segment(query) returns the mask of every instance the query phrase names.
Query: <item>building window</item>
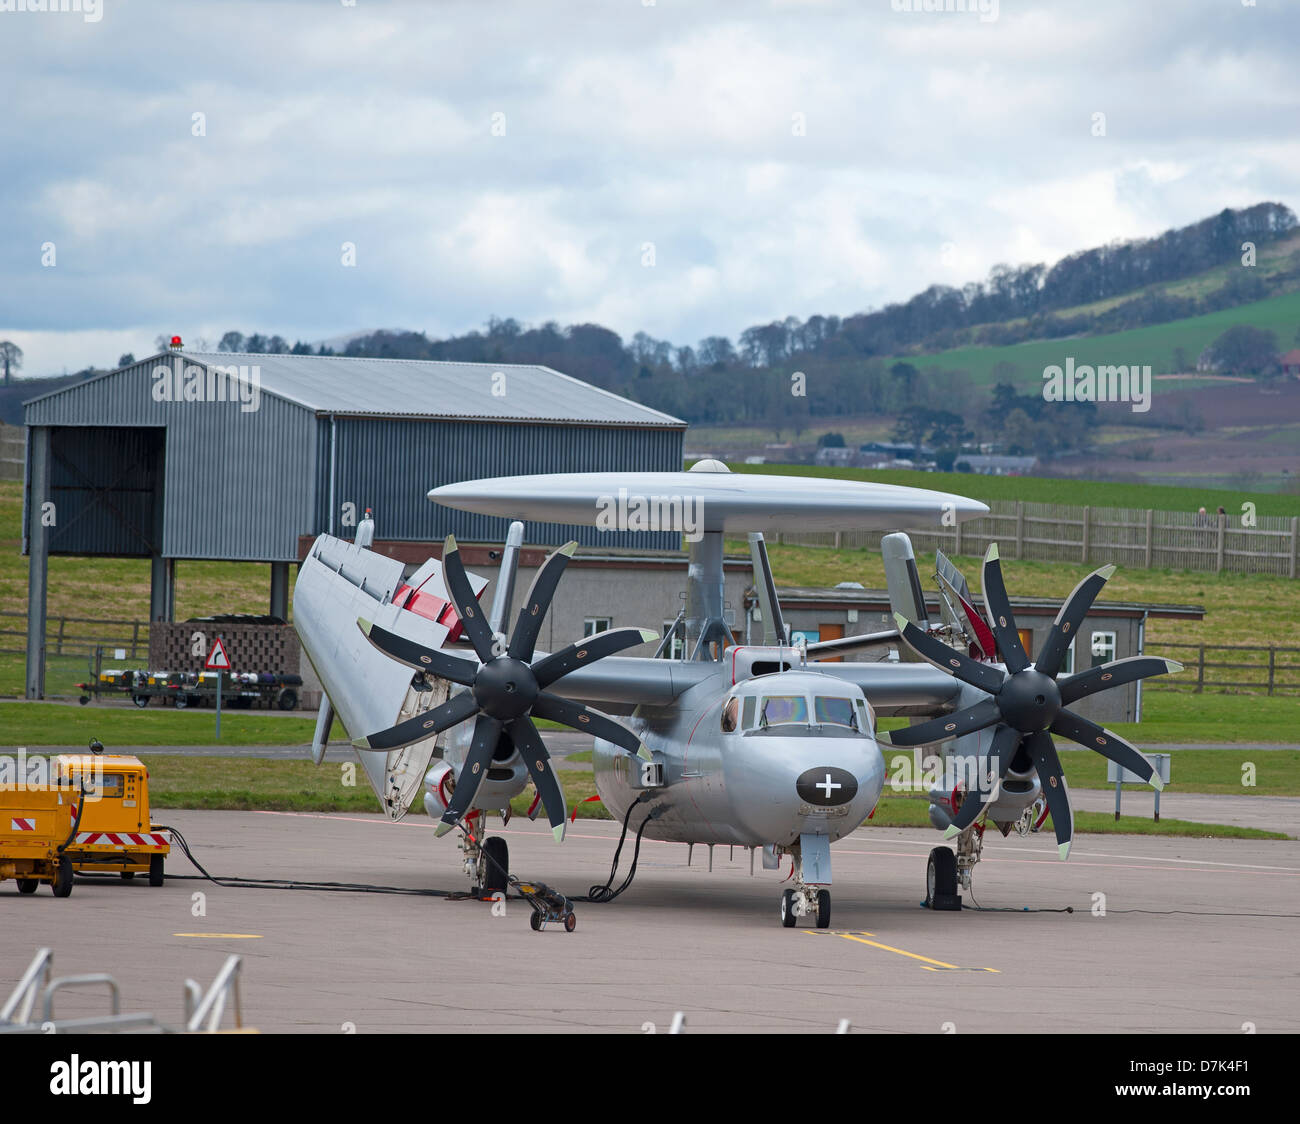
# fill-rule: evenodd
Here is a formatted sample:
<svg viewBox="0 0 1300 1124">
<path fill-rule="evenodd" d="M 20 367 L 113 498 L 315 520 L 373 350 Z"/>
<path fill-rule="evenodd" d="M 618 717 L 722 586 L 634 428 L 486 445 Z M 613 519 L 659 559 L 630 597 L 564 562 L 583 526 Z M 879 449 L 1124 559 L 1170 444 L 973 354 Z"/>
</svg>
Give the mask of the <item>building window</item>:
<svg viewBox="0 0 1300 1124">
<path fill-rule="evenodd" d="M 1058 674 L 1067 676 L 1074 674 L 1075 666 L 1075 640 L 1072 639 L 1063 656 L 1061 666 Z"/>
<path fill-rule="evenodd" d="M 1115 658 L 1116 648 L 1116 633 L 1112 631 L 1093 631 L 1091 638 L 1091 666 L 1096 667 L 1109 662 Z"/>
<path fill-rule="evenodd" d="M 663 621 L 662 635 L 666 637 L 672 632 L 672 638 L 666 655 L 672 659 L 682 659 L 685 651 L 685 636 L 684 623 L 679 625 L 676 621 Z"/>
<path fill-rule="evenodd" d="M 606 617 L 589 617 L 584 619 L 584 624 L 583 639 L 607 630 L 612 627 L 612 618 Z"/>
</svg>

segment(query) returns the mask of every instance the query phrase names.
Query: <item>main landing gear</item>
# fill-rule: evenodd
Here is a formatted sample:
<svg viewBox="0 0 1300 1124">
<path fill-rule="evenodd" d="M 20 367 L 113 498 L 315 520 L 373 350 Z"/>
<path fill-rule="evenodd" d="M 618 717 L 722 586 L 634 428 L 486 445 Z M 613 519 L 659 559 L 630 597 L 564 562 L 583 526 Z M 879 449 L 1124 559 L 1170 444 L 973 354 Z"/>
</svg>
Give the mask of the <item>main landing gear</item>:
<svg viewBox="0 0 1300 1124">
<path fill-rule="evenodd" d="M 795 927 L 799 917 L 814 916 L 816 928 L 823 929 L 830 927 L 831 917 L 831 892 L 822 886 L 804 883 L 804 867 L 802 850 L 798 845 L 789 849 L 793 859 L 793 875 L 795 886 L 784 890 L 781 897 L 780 910 L 781 923 L 785 928 Z"/>
<path fill-rule="evenodd" d="M 507 842 L 501 837 L 480 838 L 485 825 L 485 818 L 481 812 L 475 811 L 466 817 L 467 830 L 461 833 L 458 845 L 464 855 L 463 866 L 466 874 L 474 883 L 472 894 L 488 899 L 497 893 L 505 893 L 509 884 L 509 859 Z"/>
<path fill-rule="evenodd" d="M 957 857 L 952 850 L 942 845 L 931 850 L 928 861 L 925 904 L 928 908 L 941 911 L 961 910 L 961 898 L 957 891 L 958 886 Z"/>
</svg>

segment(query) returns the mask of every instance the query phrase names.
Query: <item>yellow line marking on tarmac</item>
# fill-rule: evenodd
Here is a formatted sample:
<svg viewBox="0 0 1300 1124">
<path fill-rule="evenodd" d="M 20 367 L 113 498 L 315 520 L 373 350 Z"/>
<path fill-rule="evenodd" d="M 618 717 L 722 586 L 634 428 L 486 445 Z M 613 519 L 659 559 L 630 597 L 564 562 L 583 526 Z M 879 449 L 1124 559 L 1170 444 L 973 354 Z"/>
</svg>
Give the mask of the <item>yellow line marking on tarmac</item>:
<svg viewBox="0 0 1300 1124">
<path fill-rule="evenodd" d="M 832 934 L 919 961 L 927 966 L 924 970 L 937 971 L 981 971 L 1000 974 L 1000 970 L 989 968 L 966 968 L 930 958 L 865 938 L 876 934 L 859 930 L 857 934 L 846 932 L 837 932 Z M 815 933 L 815 930 L 803 930 L 804 932 Z"/>
<path fill-rule="evenodd" d="M 197 938 L 232 939 L 263 939 L 261 934 L 221 933 L 179 932 L 173 934 L 174 937 Z"/>
</svg>

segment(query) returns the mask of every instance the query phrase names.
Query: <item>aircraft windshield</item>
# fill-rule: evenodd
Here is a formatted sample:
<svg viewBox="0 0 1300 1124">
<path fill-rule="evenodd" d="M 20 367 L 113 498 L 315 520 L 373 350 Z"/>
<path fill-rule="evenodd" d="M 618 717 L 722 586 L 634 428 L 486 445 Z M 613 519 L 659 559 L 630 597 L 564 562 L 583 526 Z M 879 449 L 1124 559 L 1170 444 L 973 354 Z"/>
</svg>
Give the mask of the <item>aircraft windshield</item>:
<svg viewBox="0 0 1300 1124">
<path fill-rule="evenodd" d="M 759 711 L 759 727 L 781 724 L 808 724 L 808 713 L 807 700 L 801 695 L 764 696 Z"/>
<path fill-rule="evenodd" d="M 816 721 L 820 724 L 834 724 L 857 728 L 855 718 L 853 701 L 849 698 L 843 697 L 816 696 L 815 701 Z"/>
</svg>

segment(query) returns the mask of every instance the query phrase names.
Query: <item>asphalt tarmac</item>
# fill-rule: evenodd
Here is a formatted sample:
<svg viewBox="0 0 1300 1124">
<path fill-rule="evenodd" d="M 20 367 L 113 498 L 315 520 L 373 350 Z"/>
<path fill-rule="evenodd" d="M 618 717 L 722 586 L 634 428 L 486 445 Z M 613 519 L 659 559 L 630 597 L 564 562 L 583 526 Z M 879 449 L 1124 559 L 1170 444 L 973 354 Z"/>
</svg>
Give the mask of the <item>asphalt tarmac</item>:
<svg viewBox="0 0 1300 1124">
<path fill-rule="evenodd" d="M 777 904 L 788 869 L 751 871 L 747 852 L 716 848 L 710 874 L 707 848 L 697 846 L 689 868 L 685 845 L 645 841 L 633 887 L 612 904 L 577 904 L 577 931 L 532 931 L 525 902 L 487 903 L 434 897 L 236 888 L 174 877 L 155 890 L 143 880 L 79 879 L 70 899 L 56 900 L 45 886 L 30 897 L 0 883 L 5 939 L 0 947 L 0 1001 L 40 946 L 53 947 L 55 974 L 110 971 L 122 987 L 123 1007 L 180 1023 L 184 978 L 207 985 L 230 952 L 242 956 L 243 1023 L 264 1031 L 371 1032 L 392 1031 L 665 1032 L 680 1011 L 686 1032 L 831 1032 L 846 1018 L 856 1031 L 1221 1032 L 1300 1030 L 1295 949 L 1300 933 L 1300 842 L 1098 836 L 1078 838 L 1069 862 L 1058 862 L 1051 838 L 988 838 L 973 895 L 985 909 L 937 914 L 921 907 L 927 851 L 939 841 L 934 832 L 867 827 L 834 845 L 833 929 L 781 928 Z M 467 887 L 453 839 L 434 840 L 432 820 L 418 812 L 395 826 L 378 816 L 188 811 L 167 814 L 214 875 L 362 883 L 456 891 Z M 517 819 L 504 830 L 514 871 L 577 895 L 606 878 L 619 827 L 609 822 L 579 820 L 558 848 L 544 825 Z M 106 998 L 92 991 L 58 996 L 56 1019 L 102 1012 Z M 196 873 L 175 849 L 168 874 Z"/>
</svg>

